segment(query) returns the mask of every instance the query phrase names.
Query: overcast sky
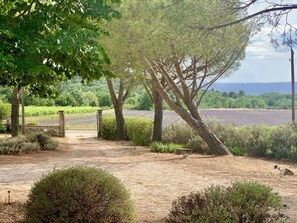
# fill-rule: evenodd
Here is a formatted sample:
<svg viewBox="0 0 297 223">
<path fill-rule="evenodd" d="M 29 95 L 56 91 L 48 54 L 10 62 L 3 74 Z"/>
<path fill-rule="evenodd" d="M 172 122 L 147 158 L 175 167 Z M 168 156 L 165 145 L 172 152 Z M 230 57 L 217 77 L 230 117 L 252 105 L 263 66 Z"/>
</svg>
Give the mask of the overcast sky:
<svg viewBox="0 0 297 223">
<path fill-rule="evenodd" d="M 260 32 L 251 39 L 251 42 L 248 46 L 246 50 L 246 55 L 245 59 L 241 63 L 241 67 L 230 76 L 230 77 L 222 79 L 218 82 L 231 83 L 259 82 L 283 82 L 291 80 L 290 61 L 290 49 L 285 47 L 280 47 L 276 48 L 270 44 L 271 39 L 270 39 L 269 35 L 271 31 L 271 27 L 265 25 Z M 290 21 L 297 25 L 297 10 L 290 12 Z M 255 10 L 263 8 L 264 4 L 260 0 L 260 4 L 256 5 L 254 9 Z M 294 48 L 295 52 L 295 70 L 297 70 L 296 66 L 297 62 L 297 48 Z"/>
</svg>

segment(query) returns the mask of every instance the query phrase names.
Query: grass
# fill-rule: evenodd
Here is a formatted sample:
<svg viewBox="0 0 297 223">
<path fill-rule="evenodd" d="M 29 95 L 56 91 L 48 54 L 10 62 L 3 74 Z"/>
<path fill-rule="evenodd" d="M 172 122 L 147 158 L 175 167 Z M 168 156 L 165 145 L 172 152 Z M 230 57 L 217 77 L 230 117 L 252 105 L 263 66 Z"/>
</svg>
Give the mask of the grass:
<svg viewBox="0 0 297 223">
<path fill-rule="evenodd" d="M 27 117 L 36 116 L 40 116 L 57 115 L 60 110 L 64 110 L 64 114 L 77 114 L 86 113 L 95 112 L 100 108 L 96 107 L 64 107 L 54 106 L 50 107 L 42 106 L 26 106 L 25 109 L 25 116 Z M 21 115 L 21 108 L 20 110 L 20 117 Z"/>
</svg>

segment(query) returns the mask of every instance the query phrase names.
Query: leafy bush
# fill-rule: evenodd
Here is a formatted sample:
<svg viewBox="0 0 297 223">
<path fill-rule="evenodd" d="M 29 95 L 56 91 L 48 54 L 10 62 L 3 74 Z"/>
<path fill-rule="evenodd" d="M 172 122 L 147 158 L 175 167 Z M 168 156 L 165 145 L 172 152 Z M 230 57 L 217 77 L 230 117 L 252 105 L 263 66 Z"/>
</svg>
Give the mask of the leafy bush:
<svg viewBox="0 0 297 223">
<path fill-rule="evenodd" d="M 153 122 L 151 119 L 145 118 L 128 117 L 124 117 L 125 121 L 125 132 L 127 140 L 131 140 L 132 141 L 137 145 L 149 145 L 151 141 Z M 102 120 L 101 130 L 102 138 L 106 139 L 115 140 L 116 138 L 117 131 L 116 122 L 116 118 L 113 116 L 104 116 Z"/>
<path fill-rule="evenodd" d="M 117 131 L 117 127 L 116 120 L 114 116 L 104 116 L 102 120 L 101 129 L 100 128 L 102 138 L 110 140 L 114 140 L 116 139 Z"/>
<path fill-rule="evenodd" d="M 267 186 L 256 183 L 236 182 L 227 188 L 220 186 L 213 186 L 204 190 L 204 191 L 192 194 L 188 196 L 182 196 L 173 202 L 172 209 L 169 215 L 164 222 L 171 223 L 181 222 L 186 223 L 194 222 L 198 223 L 207 222 L 233 223 L 240 222 L 274 222 L 280 219 L 280 215 L 278 212 L 281 205 L 281 199 L 279 195 L 272 192 L 272 189 Z"/>
<path fill-rule="evenodd" d="M 163 142 L 168 144 L 169 143 L 183 144 L 186 145 L 189 141 L 195 137 L 196 137 L 196 133 L 186 124 L 179 124 L 175 125 L 172 125 L 167 127 L 163 129 L 163 134 L 162 136 L 163 140 L 162 140 Z"/>
<path fill-rule="evenodd" d="M 244 156 L 246 154 L 246 150 L 244 148 L 238 147 L 229 147 L 229 151 L 233 154 L 231 155 L 238 156 Z"/>
<path fill-rule="evenodd" d="M 53 150 L 57 148 L 58 144 L 57 142 L 53 140 L 48 136 L 43 133 L 35 133 L 33 134 L 25 135 L 21 135 L 17 137 L 8 138 L 1 141 L 0 144 L 0 154 L 15 155 L 21 155 L 22 153 L 26 153 L 31 151 L 48 150 Z"/>
<path fill-rule="evenodd" d="M 219 139 L 227 146 L 233 155 L 245 155 L 259 157 L 265 157 L 285 160 L 293 162 L 297 162 L 297 126 L 293 124 L 271 127 L 263 125 L 261 126 L 250 126 L 236 127 L 232 125 L 228 126 L 218 123 L 212 122 L 207 124 Z M 182 144 L 196 153 L 209 154 L 209 149 L 206 143 L 190 128 L 185 124 L 180 124 L 167 127 L 163 131 L 163 143 L 169 144 L 174 143 Z"/>
<path fill-rule="evenodd" d="M 242 136 L 246 136 L 246 138 L 244 142 L 244 147 L 247 148 L 246 151 L 247 155 L 251 156 L 260 157 L 265 157 L 268 149 L 271 147 L 271 141 L 270 139 L 272 127 L 269 127 L 264 125 L 262 126 L 252 126 L 254 127 L 244 126 L 246 127 L 240 129 L 240 132 Z"/>
<path fill-rule="evenodd" d="M 267 157 L 277 159 L 287 160 L 293 162 L 297 162 L 297 129 L 296 125 L 292 124 L 281 126 L 270 127 L 266 126 L 245 126 L 240 128 L 232 126 L 226 126 L 218 124 L 213 123 L 209 126 L 219 138 L 229 149 L 231 153 L 235 148 L 241 148 L 248 156 Z"/>
<path fill-rule="evenodd" d="M 131 117 L 127 118 L 126 116 L 125 121 L 125 126 L 128 139 L 130 139 L 134 143 L 137 145 L 144 145 L 142 146 L 148 145 L 150 144 L 152 136 L 153 122 L 151 119 L 145 118 L 134 118 Z"/>
<path fill-rule="evenodd" d="M 184 145 L 176 144 L 172 144 L 174 143 L 169 144 L 165 144 L 158 142 L 153 142 L 151 145 L 151 152 L 164 153 L 174 153 L 177 148 L 182 148 L 183 146 Z"/>
<path fill-rule="evenodd" d="M 205 154 L 210 154 L 210 151 L 208 146 L 202 138 L 198 136 L 197 136 L 194 138 L 189 140 L 186 146 L 188 148 L 192 150 L 192 152 L 196 153 Z"/>
<path fill-rule="evenodd" d="M 151 110 L 153 106 L 152 100 L 149 95 L 145 92 L 144 92 L 138 100 L 139 101 L 138 105 L 133 109 L 140 110 Z"/>
<path fill-rule="evenodd" d="M 6 121 L 9 116 L 10 116 L 11 106 L 8 104 L 4 103 L 3 104 L 1 100 L 0 101 L 0 132 L 4 133 L 5 132 L 7 131 L 6 126 Z"/>
<path fill-rule="evenodd" d="M 28 200 L 25 206 L 25 223 L 32 223 L 53 222 L 74 223 L 82 222 L 86 223 L 112 223 L 116 222 L 121 223 L 127 223 L 134 222 L 134 212 L 132 203 L 128 191 L 120 181 L 112 175 L 102 170 L 91 167 L 72 167 L 72 168 L 55 171 L 46 176 L 34 185 L 29 195 Z"/>
<path fill-rule="evenodd" d="M 3 104 L 1 100 L 0 102 L 0 121 L 2 121 L 9 117 L 10 115 L 11 108 L 10 104 L 4 103 Z"/>
<path fill-rule="evenodd" d="M 293 162 L 297 162 L 297 154 L 296 150 L 297 144 L 297 130 L 296 125 L 292 124 L 284 126 L 282 126 L 276 128 L 272 131 L 270 141 L 271 139 L 271 146 L 268 152 L 268 155 L 273 158 L 280 159 L 286 159 Z"/>
</svg>

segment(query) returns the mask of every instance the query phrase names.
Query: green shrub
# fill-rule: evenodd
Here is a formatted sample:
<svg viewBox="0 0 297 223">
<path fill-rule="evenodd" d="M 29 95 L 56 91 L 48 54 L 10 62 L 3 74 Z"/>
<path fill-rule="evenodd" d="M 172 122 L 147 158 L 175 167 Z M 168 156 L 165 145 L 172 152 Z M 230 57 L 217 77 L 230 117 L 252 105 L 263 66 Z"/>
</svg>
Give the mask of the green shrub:
<svg viewBox="0 0 297 223">
<path fill-rule="evenodd" d="M 297 132 L 296 125 L 292 124 L 289 125 L 281 126 L 273 129 L 273 130 L 271 134 L 271 147 L 268 154 L 273 158 L 280 159 L 288 160 L 290 161 L 297 162 L 295 149 L 297 146 Z"/>
<path fill-rule="evenodd" d="M 237 156 L 244 156 L 246 154 L 246 150 L 244 148 L 240 147 L 230 147 L 228 148 L 229 150 L 232 154 L 232 155 Z"/>
<path fill-rule="evenodd" d="M 6 103 L 2 103 L 2 101 L 0 101 L 0 121 L 2 121 L 6 119 L 10 116 L 11 109 L 11 105 Z"/>
<path fill-rule="evenodd" d="M 195 153 L 206 154 L 210 154 L 210 151 L 208 146 L 202 138 L 198 136 L 197 136 L 194 138 L 189 140 L 186 146 L 187 148 L 191 149 L 191 151 Z"/>
<path fill-rule="evenodd" d="M 21 135 L 17 137 L 8 138 L 1 141 L 0 144 L 0 154 L 15 155 L 21 155 L 22 153 L 26 153 L 31 151 L 48 150 L 53 150 L 57 148 L 58 144 L 58 143 L 50 138 L 50 137 L 43 133 L 31 133 L 33 134 L 25 135 Z"/>
<path fill-rule="evenodd" d="M 124 117 L 125 121 L 125 129 L 126 139 L 129 140 L 133 141 L 136 145 L 149 145 L 151 141 L 153 122 L 151 119 L 146 118 L 128 117 Z M 113 116 L 104 116 L 102 120 L 101 130 L 102 138 L 111 140 L 115 140 L 117 135 L 116 118 Z"/>
<path fill-rule="evenodd" d="M 185 146 L 178 144 L 172 144 L 174 143 L 169 144 L 165 144 L 158 142 L 153 142 L 151 145 L 151 152 L 164 153 L 174 153 L 177 148 L 181 148 Z"/>
<path fill-rule="evenodd" d="M 134 118 L 131 117 L 127 118 L 126 116 L 125 121 L 125 127 L 128 138 L 130 140 L 137 145 L 144 145 L 142 146 L 149 145 L 150 143 L 152 138 L 153 122 L 151 119 L 145 118 Z"/>
<path fill-rule="evenodd" d="M 116 120 L 114 116 L 104 116 L 102 120 L 101 129 L 101 134 L 102 138 L 110 140 L 115 140 L 117 135 L 117 127 Z"/>
<path fill-rule="evenodd" d="M 240 130 L 243 131 L 241 134 L 246 136 L 245 144 L 244 146 L 246 149 L 246 153 L 250 156 L 261 157 L 265 157 L 267 152 L 271 147 L 271 142 L 270 138 L 272 130 L 272 127 L 264 126 L 265 125 L 261 126 L 257 126 L 241 128 Z"/>
<path fill-rule="evenodd" d="M 127 223 L 134 222 L 134 212 L 132 203 L 128 191 L 120 181 L 112 175 L 102 170 L 91 167 L 72 167 L 72 168 L 55 171 L 46 176 L 34 185 L 29 195 L 28 200 L 25 206 L 25 223 L 57 222 L 70 223 L 77 223 L 81 222 L 88 223 Z"/>
<path fill-rule="evenodd" d="M 190 140 L 196 137 L 197 134 L 193 131 L 193 129 L 186 124 L 178 124 L 176 125 L 172 125 L 165 128 L 163 130 L 162 134 L 163 142 L 168 144 L 169 143 L 173 143 L 186 145 L 189 141 Z"/>
<path fill-rule="evenodd" d="M 204 190 L 204 191 L 192 194 L 188 196 L 182 196 L 173 202 L 172 209 L 169 215 L 164 222 L 170 223 L 177 222 L 189 223 L 194 222 L 198 223 L 211 222 L 229 223 L 246 222 L 274 222 L 280 219 L 279 209 L 281 205 L 281 199 L 279 195 L 272 192 L 272 189 L 264 185 L 258 184 L 259 183 L 236 182 L 227 188 L 219 186 L 213 186 Z"/>
</svg>

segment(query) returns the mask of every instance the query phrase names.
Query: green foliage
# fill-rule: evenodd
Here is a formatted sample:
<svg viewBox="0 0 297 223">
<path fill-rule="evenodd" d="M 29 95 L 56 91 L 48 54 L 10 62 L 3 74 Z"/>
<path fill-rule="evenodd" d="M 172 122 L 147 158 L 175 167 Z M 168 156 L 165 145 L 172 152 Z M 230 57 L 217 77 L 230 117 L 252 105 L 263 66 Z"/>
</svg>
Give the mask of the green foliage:
<svg viewBox="0 0 297 223">
<path fill-rule="evenodd" d="M 210 154 L 210 151 L 208 146 L 205 142 L 200 136 L 196 136 L 196 137 L 190 139 L 186 145 L 187 148 L 191 149 L 191 151 L 195 153 L 206 154 Z"/>
<path fill-rule="evenodd" d="M 189 140 L 194 138 L 196 135 L 196 133 L 186 124 L 177 124 L 175 125 L 171 125 L 163 129 L 162 137 L 163 139 L 162 141 L 165 143 L 173 143 L 186 145 L 189 141 Z"/>
<path fill-rule="evenodd" d="M 91 223 L 112 223 L 116 222 L 121 223 L 130 223 L 135 222 L 134 217 L 134 212 L 133 207 L 128 190 L 125 187 L 116 177 L 100 169 L 93 167 L 74 167 L 67 169 L 57 170 L 47 175 L 34 185 L 29 195 L 25 208 L 25 223 L 55 222 L 74 223 L 78 222 Z"/>
<path fill-rule="evenodd" d="M 88 113 L 95 112 L 99 109 L 95 107 L 63 107 L 55 106 L 51 107 L 37 106 L 26 106 L 25 109 L 25 116 L 39 116 L 54 115 L 58 115 L 58 112 L 63 109 L 65 114 L 69 114 Z M 20 117 L 21 115 L 21 110 L 20 112 Z"/>
<path fill-rule="evenodd" d="M 152 101 L 148 94 L 147 93 L 143 93 L 139 99 L 138 101 L 139 101 L 138 105 L 134 108 L 137 110 L 151 110 L 153 106 Z"/>
<path fill-rule="evenodd" d="M 162 153 L 173 153 L 177 150 L 176 149 L 184 147 L 183 145 L 171 143 L 169 144 L 165 144 L 158 142 L 154 142 L 150 145 L 151 151 L 151 152 Z"/>
<path fill-rule="evenodd" d="M 150 119 L 146 118 L 126 117 L 125 120 L 125 128 L 128 139 L 132 141 L 137 145 L 144 145 L 142 146 L 148 145 L 150 144 L 152 137 L 153 121 Z"/>
<path fill-rule="evenodd" d="M 297 129 L 296 124 L 290 124 L 288 125 L 282 126 L 272 129 L 270 141 L 271 139 L 271 147 L 267 150 L 268 155 L 274 158 L 288 160 L 293 162 L 297 162 L 297 150 L 296 152 L 297 144 Z"/>
<path fill-rule="evenodd" d="M 296 125 L 292 124 L 281 126 L 269 127 L 264 125 L 260 126 L 248 126 L 238 127 L 225 125 L 218 123 L 212 122 L 207 124 L 219 139 L 229 148 L 229 150 L 233 155 L 240 156 L 246 155 L 256 157 L 265 157 L 285 160 L 293 162 L 297 162 L 297 129 Z M 163 142 L 167 144 L 172 143 L 176 143 L 186 145 L 186 147 L 197 153 L 208 154 L 210 153 L 207 144 L 188 127 L 184 124 L 170 126 L 163 129 Z"/>
<path fill-rule="evenodd" d="M 8 118 L 10 115 L 11 110 L 11 106 L 10 105 L 6 103 L 2 103 L 2 101 L 0 101 L 0 121 L 2 121 Z"/>
<path fill-rule="evenodd" d="M 10 105 L 6 103 L 2 103 L 1 99 L 0 101 L 0 132 L 6 132 L 6 128 L 7 120 L 10 115 L 11 111 L 11 107 Z"/>
<path fill-rule="evenodd" d="M 114 140 L 116 139 L 117 133 L 117 127 L 116 120 L 114 116 L 104 116 L 102 120 L 100 132 L 103 139 Z"/>
<path fill-rule="evenodd" d="M 232 154 L 232 155 L 239 156 L 244 156 L 246 154 L 246 150 L 244 148 L 238 147 L 230 147 L 228 148 L 229 150 Z"/>
<path fill-rule="evenodd" d="M 104 48 L 98 40 L 99 36 L 106 35 L 107 31 L 102 29 L 102 23 L 109 21 L 113 18 L 119 17 L 119 12 L 114 9 L 114 3 L 118 3 L 118 0 L 106 1 L 80 1 L 62 2 L 58 4 L 53 0 L 43 1 L 39 0 L 31 2 L 24 0 L 18 1 L 4 1 L 1 6 L 0 14 L 1 18 L 0 35 L 1 42 L 0 49 L 0 79 L 1 85 L 12 86 L 27 86 L 30 91 L 45 96 L 54 90 L 50 87 L 54 85 L 59 81 L 69 79 L 77 74 L 85 80 L 89 80 L 98 79 L 102 76 L 110 76 L 111 74 L 103 69 L 103 65 L 111 63 Z"/>
<path fill-rule="evenodd" d="M 267 157 L 277 159 L 287 160 L 293 162 L 297 162 L 297 155 L 296 151 L 297 145 L 297 130 L 296 125 L 290 124 L 283 126 L 270 127 L 266 126 L 246 126 L 239 128 L 232 126 L 225 126 L 218 124 L 211 124 L 210 126 L 216 135 L 229 147 L 232 152 L 236 147 L 236 152 L 243 153 L 249 156 L 263 157 Z"/>
<path fill-rule="evenodd" d="M 112 106 L 112 102 L 111 99 L 110 94 L 106 93 L 100 93 L 98 97 L 99 102 L 99 106 L 102 107 L 110 107 Z"/>
<path fill-rule="evenodd" d="M 124 117 L 125 121 L 125 131 L 127 140 L 130 140 L 137 145 L 149 145 L 151 141 L 153 122 L 151 119 L 146 118 L 128 117 Z M 102 126 L 101 130 L 102 138 L 107 139 L 115 140 L 116 138 L 117 129 L 116 124 L 116 120 L 114 116 L 104 116 L 102 122 Z"/>
<path fill-rule="evenodd" d="M 21 155 L 22 153 L 26 153 L 32 151 L 49 150 L 53 150 L 57 148 L 58 144 L 57 142 L 53 140 L 47 135 L 43 133 L 33 133 L 31 134 L 25 135 L 21 135 L 17 137 L 8 138 L 1 141 L 0 144 L 0 154 L 11 155 Z"/>
<path fill-rule="evenodd" d="M 246 137 L 245 141 L 244 142 L 244 147 L 249 149 L 246 150 L 246 151 L 248 155 L 253 156 L 259 157 L 263 157 L 265 156 L 268 149 L 271 148 L 271 132 L 272 128 L 267 126 L 256 126 L 252 127 L 246 126 L 240 129 L 240 133 L 241 135 Z"/>
<path fill-rule="evenodd" d="M 173 202 L 172 209 L 169 215 L 164 222 L 171 223 L 180 222 L 187 223 L 196 222 L 194 223 L 215 222 L 225 223 L 248 222 L 275 222 L 281 218 L 279 212 L 278 214 L 281 204 L 281 199 L 279 195 L 275 193 L 273 193 L 270 187 L 256 183 L 251 182 L 236 182 L 227 188 L 220 186 L 213 186 L 204 190 L 204 191 L 181 197 Z"/>
</svg>

